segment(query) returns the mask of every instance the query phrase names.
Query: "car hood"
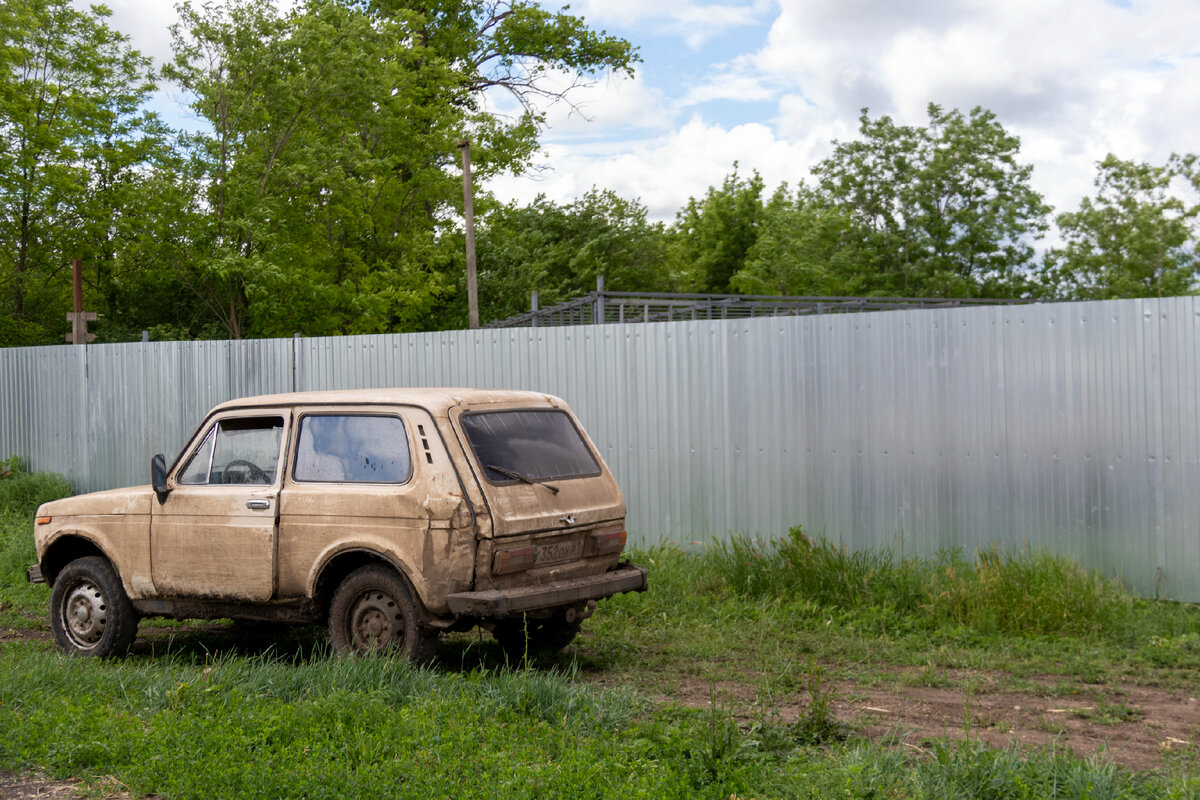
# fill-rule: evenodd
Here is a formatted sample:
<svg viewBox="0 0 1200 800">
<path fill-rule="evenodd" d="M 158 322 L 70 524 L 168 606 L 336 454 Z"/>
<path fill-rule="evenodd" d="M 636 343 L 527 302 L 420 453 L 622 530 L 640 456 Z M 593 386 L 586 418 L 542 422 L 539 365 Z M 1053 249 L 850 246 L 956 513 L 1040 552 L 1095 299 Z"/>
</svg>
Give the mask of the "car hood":
<svg viewBox="0 0 1200 800">
<path fill-rule="evenodd" d="M 73 496 L 43 504 L 38 509 L 37 516 L 125 515 L 134 514 L 150 514 L 152 499 L 154 495 L 153 488 L 147 485 L 102 491 Z"/>
</svg>

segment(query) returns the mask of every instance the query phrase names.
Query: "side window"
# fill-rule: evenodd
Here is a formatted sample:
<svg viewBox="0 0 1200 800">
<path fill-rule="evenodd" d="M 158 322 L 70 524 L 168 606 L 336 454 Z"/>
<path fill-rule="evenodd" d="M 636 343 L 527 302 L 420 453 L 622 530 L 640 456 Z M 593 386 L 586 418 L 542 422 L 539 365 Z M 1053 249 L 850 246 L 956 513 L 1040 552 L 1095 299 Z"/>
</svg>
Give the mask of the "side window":
<svg viewBox="0 0 1200 800">
<path fill-rule="evenodd" d="M 399 417 L 343 414 L 307 415 L 301 419 L 294 475 L 296 481 L 326 482 L 407 483 L 412 473 L 408 439 L 403 422 Z"/>
<path fill-rule="evenodd" d="M 180 471 L 179 483 L 187 485 L 237 484 L 268 485 L 274 483 L 279 461 L 284 420 L 279 417 L 263 418 L 239 418 L 222 420 L 210 430 L 204 441 Z"/>
</svg>

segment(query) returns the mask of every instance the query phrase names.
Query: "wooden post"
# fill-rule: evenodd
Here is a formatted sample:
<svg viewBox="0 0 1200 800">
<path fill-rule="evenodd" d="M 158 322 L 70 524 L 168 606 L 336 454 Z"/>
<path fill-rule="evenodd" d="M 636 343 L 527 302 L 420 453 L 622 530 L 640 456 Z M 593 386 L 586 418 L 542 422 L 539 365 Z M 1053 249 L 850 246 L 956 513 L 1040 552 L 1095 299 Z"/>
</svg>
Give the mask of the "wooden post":
<svg viewBox="0 0 1200 800">
<path fill-rule="evenodd" d="M 95 335 L 87 332 L 87 322 L 98 320 L 98 315 L 94 312 L 85 312 L 81 309 L 83 305 L 82 290 L 82 267 L 80 259 L 74 259 L 73 264 L 73 312 L 67 313 L 66 318 L 72 325 L 72 331 L 65 336 L 68 343 L 79 345 L 94 341 Z"/>
<path fill-rule="evenodd" d="M 469 324 L 470 329 L 479 329 L 479 318 L 473 208 L 473 192 L 470 156 L 470 138 L 464 138 L 459 146 L 462 151 L 466 258 L 466 271 L 468 296 Z"/>
</svg>

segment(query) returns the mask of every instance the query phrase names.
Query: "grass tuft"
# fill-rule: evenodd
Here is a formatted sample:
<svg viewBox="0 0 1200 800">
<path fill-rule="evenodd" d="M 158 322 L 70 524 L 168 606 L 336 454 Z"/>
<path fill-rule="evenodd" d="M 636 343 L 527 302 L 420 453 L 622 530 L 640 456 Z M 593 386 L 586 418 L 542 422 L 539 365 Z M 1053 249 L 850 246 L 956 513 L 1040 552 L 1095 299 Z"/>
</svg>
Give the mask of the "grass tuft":
<svg viewBox="0 0 1200 800">
<path fill-rule="evenodd" d="M 898 560 L 890 549 L 852 551 L 821 538 L 810 538 L 797 526 L 786 538 L 765 544 L 742 536 L 712 545 L 701 557 L 704 570 L 720 577 L 725 588 L 740 596 L 811 600 L 823 607 L 928 627 L 966 626 L 981 634 L 1033 635 L 1094 633 L 1121 627 L 1128 619 L 1134 600 L 1118 583 L 1083 568 L 1070 560 L 1040 551 L 984 549 L 970 562 L 954 551 L 931 559 L 908 557 Z"/>
<path fill-rule="evenodd" d="M 0 462 L 0 515 L 27 516 L 32 517 L 39 504 L 71 495 L 70 487 L 62 476 L 55 473 L 45 472 L 29 473 L 24 468 L 24 462 L 16 456 Z"/>
<path fill-rule="evenodd" d="M 1122 627 L 1128 620 L 1134 601 L 1118 582 L 1088 570 L 1066 558 L 1028 549 L 1006 551 L 993 547 L 979 552 L 974 561 L 969 563 L 956 556 L 942 558 L 933 571 L 927 598 L 927 612 L 935 622 L 966 625 L 984 634 L 998 633 L 1024 635 L 1065 634 L 1093 634 Z"/>
<path fill-rule="evenodd" d="M 25 582 L 25 569 L 37 561 L 33 538 L 33 516 L 39 504 L 70 495 L 71 491 L 65 479 L 55 473 L 27 473 L 20 458 L 14 457 L 0 462 L 0 503 L 0 626 L 17 624 L 42 603 L 42 598 L 36 589 Z"/>
</svg>

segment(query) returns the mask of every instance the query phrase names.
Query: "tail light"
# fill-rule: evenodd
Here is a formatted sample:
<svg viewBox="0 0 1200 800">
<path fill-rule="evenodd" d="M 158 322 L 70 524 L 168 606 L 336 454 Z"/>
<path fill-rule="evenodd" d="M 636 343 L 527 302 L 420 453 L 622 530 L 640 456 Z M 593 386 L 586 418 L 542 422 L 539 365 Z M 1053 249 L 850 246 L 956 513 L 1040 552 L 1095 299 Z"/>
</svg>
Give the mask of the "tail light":
<svg viewBox="0 0 1200 800">
<path fill-rule="evenodd" d="M 622 551 L 625 545 L 627 536 L 626 530 L 589 534 L 584 552 L 588 556 L 598 556 Z"/>
<path fill-rule="evenodd" d="M 496 552 L 493 559 L 492 572 L 494 576 L 527 570 L 535 565 L 535 550 L 533 546 L 528 546 L 520 548 Z"/>
</svg>

